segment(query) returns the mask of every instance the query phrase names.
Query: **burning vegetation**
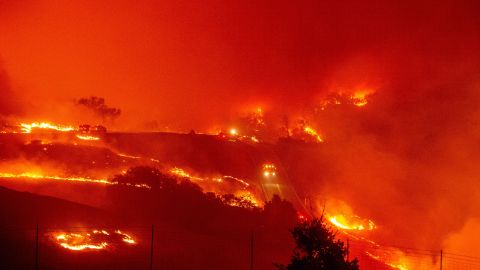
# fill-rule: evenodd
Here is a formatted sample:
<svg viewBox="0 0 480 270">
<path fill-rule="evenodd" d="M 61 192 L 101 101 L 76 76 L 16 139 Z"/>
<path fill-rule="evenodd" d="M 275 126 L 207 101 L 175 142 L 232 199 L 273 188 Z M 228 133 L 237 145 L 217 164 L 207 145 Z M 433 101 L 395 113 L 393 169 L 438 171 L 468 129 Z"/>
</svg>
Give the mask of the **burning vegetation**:
<svg viewBox="0 0 480 270">
<path fill-rule="evenodd" d="M 57 244 L 66 249 L 74 251 L 103 250 L 115 247 L 116 248 L 120 248 L 121 244 L 133 245 L 137 243 L 130 235 L 118 230 L 111 232 L 106 231 L 108 230 L 93 230 L 89 232 L 57 232 L 51 233 L 52 237 Z"/>
</svg>

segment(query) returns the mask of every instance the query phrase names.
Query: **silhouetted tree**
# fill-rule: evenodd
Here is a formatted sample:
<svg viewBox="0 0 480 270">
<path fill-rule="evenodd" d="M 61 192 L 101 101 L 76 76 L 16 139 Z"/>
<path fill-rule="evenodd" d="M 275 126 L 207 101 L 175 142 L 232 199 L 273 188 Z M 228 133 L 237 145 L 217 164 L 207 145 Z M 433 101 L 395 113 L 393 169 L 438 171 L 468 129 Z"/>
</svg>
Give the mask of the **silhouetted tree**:
<svg viewBox="0 0 480 270">
<path fill-rule="evenodd" d="M 291 232 L 296 245 L 289 264 L 285 265 L 274 265 L 281 270 L 358 270 L 358 260 L 356 259 L 349 261 L 347 259 L 348 250 L 340 239 L 335 239 L 335 233 L 324 224 L 323 218 L 305 221 L 297 225 Z"/>
<path fill-rule="evenodd" d="M 83 106 L 93 111 L 93 112 L 101 117 L 104 122 L 107 119 L 113 120 L 120 116 L 121 112 L 121 110 L 117 108 L 107 106 L 105 103 L 105 99 L 100 97 L 92 96 L 88 98 L 82 98 L 77 101 L 77 105 Z"/>
</svg>

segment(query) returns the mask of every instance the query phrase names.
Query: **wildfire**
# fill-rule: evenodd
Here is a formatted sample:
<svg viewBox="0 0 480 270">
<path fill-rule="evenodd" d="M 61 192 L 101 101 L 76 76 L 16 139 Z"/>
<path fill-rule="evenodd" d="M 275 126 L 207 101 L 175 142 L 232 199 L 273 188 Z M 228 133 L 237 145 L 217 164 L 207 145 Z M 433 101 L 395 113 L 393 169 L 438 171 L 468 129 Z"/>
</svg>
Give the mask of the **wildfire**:
<svg viewBox="0 0 480 270">
<path fill-rule="evenodd" d="M 360 90 L 362 91 L 357 91 L 353 93 L 353 94 L 350 98 L 353 105 L 360 107 L 365 106 L 368 102 L 367 97 L 373 93 L 371 90 Z"/>
<path fill-rule="evenodd" d="M 239 200 L 235 200 L 223 201 L 227 204 L 231 206 L 237 206 L 241 207 L 243 202 L 247 202 L 251 205 L 255 207 L 259 207 L 259 202 L 252 193 L 247 189 L 250 185 L 247 181 L 233 176 L 226 175 L 219 177 L 205 177 L 205 178 L 192 175 L 185 170 L 177 167 L 169 169 L 169 173 L 176 176 L 189 179 L 190 181 L 195 182 L 205 190 L 212 191 L 220 197 L 224 194 L 226 194 L 229 192 L 222 192 L 220 187 L 218 185 L 233 181 L 241 185 L 242 187 L 234 192 L 234 196 Z M 208 183 L 214 184 L 213 186 Z"/>
<path fill-rule="evenodd" d="M 4 173 L 0 172 L 0 178 L 23 178 L 34 179 L 51 180 L 62 181 L 83 182 L 100 184 L 109 185 L 120 185 L 120 183 L 107 180 L 108 179 L 96 179 L 84 177 L 67 177 L 57 176 L 45 175 L 38 173 L 27 172 L 21 173 Z M 122 183 L 122 185 L 130 186 L 138 188 L 146 188 L 150 189 L 151 187 L 145 184 Z"/>
<path fill-rule="evenodd" d="M 77 134 L 76 137 L 81 140 L 92 141 L 99 141 L 100 139 L 99 137 L 88 135 Z"/>
<path fill-rule="evenodd" d="M 383 257 L 379 255 L 375 255 L 367 251 L 366 250 L 365 254 L 375 260 L 383 263 L 395 269 L 403 270 L 407 270 L 409 269 L 404 262 L 392 262 L 390 259 L 386 258 L 381 258 Z"/>
<path fill-rule="evenodd" d="M 83 177 L 63 177 L 59 176 L 43 175 L 43 174 L 27 172 L 15 174 L 13 173 L 1 173 L 0 171 L 0 178 L 20 178 L 41 179 L 55 180 L 64 181 L 89 182 L 91 183 L 110 184 L 116 184 L 113 182 L 111 182 L 106 179 L 95 179 Z"/>
<path fill-rule="evenodd" d="M 205 179 L 200 177 L 196 177 L 191 175 L 183 169 L 176 167 L 175 167 L 171 169 L 170 168 L 169 172 L 174 175 L 180 177 L 187 178 L 191 180 L 205 181 Z"/>
<path fill-rule="evenodd" d="M 22 133 L 30 133 L 35 129 L 55 130 L 56 131 L 65 132 L 74 131 L 75 129 L 74 127 L 70 126 L 66 126 L 58 125 L 46 122 L 35 122 L 30 124 L 26 123 L 22 123 L 20 124 L 22 131 Z"/>
<path fill-rule="evenodd" d="M 352 244 L 355 243 L 362 247 L 362 253 L 366 254 L 369 257 L 394 269 L 403 270 L 409 270 L 410 268 L 408 263 L 409 261 L 405 253 L 400 249 L 392 247 L 384 247 L 373 241 L 362 236 L 362 232 L 375 230 L 377 227 L 373 220 L 362 218 L 354 214 L 349 206 L 342 202 L 333 200 L 334 209 L 337 209 L 337 214 L 333 214 L 326 213 L 325 215 L 327 220 L 341 232 L 340 238 L 344 237 L 348 239 L 353 240 Z"/>
<path fill-rule="evenodd" d="M 377 227 L 376 226 L 374 222 L 370 220 L 364 220 L 357 216 L 347 216 L 340 214 L 339 214 L 328 217 L 328 219 L 332 224 L 338 228 L 345 230 L 351 230 L 362 231 L 366 230 L 369 231 L 373 230 Z"/>
<path fill-rule="evenodd" d="M 375 91 L 368 89 L 362 89 L 352 92 L 344 92 L 332 93 L 325 98 L 321 103 L 320 109 L 325 110 L 327 106 L 332 105 L 337 105 L 348 104 L 353 105 L 358 107 L 362 107 L 368 104 L 368 97 L 375 93 Z"/>
<path fill-rule="evenodd" d="M 91 232 L 87 232 L 67 233 L 63 232 L 59 233 L 53 233 L 54 238 L 57 244 L 58 244 L 64 248 L 75 251 L 92 250 L 101 250 L 113 245 L 118 244 L 119 240 L 127 244 L 131 245 L 136 243 L 133 237 L 119 230 L 115 230 L 112 234 L 105 230 L 92 230 Z"/>
<path fill-rule="evenodd" d="M 321 137 L 316 130 L 309 126 L 305 126 L 304 128 L 304 132 L 309 135 L 315 138 L 317 142 L 322 142 L 324 141 Z"/>
</svg>

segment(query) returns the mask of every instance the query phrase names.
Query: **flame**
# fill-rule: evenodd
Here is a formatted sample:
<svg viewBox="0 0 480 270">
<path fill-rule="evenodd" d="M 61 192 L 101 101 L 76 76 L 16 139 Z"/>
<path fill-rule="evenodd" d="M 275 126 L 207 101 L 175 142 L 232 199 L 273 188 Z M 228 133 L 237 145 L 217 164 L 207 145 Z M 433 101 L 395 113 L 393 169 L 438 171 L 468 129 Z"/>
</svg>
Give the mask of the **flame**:
<svg viewBox="0 0 480 270">
<path fill-rule="evenodd" d="M 183 169 L 176 167 L 175 167 L 171 169 L 170 168 L 169 172 L 174 175 L 180 177 L 187 178 L 190 180 L 206 181 L 205 180 L 205 179 L 200 177 L 196 177 L 191 175 Z"/>
<path fill-rule="evenodd" d="M 107 180 L 108 179 L 96 179 L 84 177 L 64 177 L 60 176 L 44 175 L 40 173 L 27 172 L 19 173 L 10 173 L 0 172 L 0 178 L 21 178 L 38 179 L 42 179 L 62 181 L 84 182 L 108 185 L 120 185 L 120 183 Z M 150 189 L 151 187 L 145 184 L 122 183 L 123 185 L 135 187 L 140 188 L 146 188 Z"/>
<path fill-rule="evenodd" d="M 370 220 L 366 220 L 362 219 L 357 216 L 346 216 L 342 214 L 339 214 L 328 217 L 328 219 L 332 224 L 338 228 L 345 230 L 353 230 L 362 231 L 366 230 L 370 231 L 375 229 L 376 227 L 375 223 L 374 222 Z"/>
<path fill-rule="evenodd" d="M 111 182 L 106 179 L 95 179 L 83 177 L 65 177 L 57 176 L 45 175 L 37 173 L 27 172 L 15 174 L 13 173 L 4 173 L 0 172 L 0 177 L 3 178 L 21 178 L 42 179 L 57 180 L 62 181 L 66 181 L 87 182 L 93 183 L 108 184 L 116 184 L 113 182 Z"/>
<path fill-rule="evenodd" d="M 383 257 L 379 255 L 375 255 L 367 251 L 366 250 L 365 254 L 373 259 L 391 267 L 395 269 L 404 270 L 409 270 L 405 262 L 394 262 L 388 260 L 390 259 L 386 258 L 381 258 Z"/>
<path fill-rule="evenodd" d="M 316 130 L 309 126 L 305 126 L 304 128 L 304 132 L 309 135 L 313 136 L 316 140 L 318 142 L 322 142 L 324 141 L 321 136 L 320 136 Z"/>
<path fill-rule="evenodd" d="M 117 155 L 122 157 L 134 159 L 140 159 L 142 158 L 138 156 L 134 156 L 123 153 L 117 153 Z"/>
<path fill-rule="evenodd" d="M 54 238 L 56 243 L 64 248 L 74 251 L 93 250 L 98 250 L 105 249 L 110 246 L 113 246 L 113 241 L 115 236 L 119 238 L 124 242 L 130 245 L 136 243 L 132 236 L 117 229 L 114 233 L 110 233 L 105 230 L 92 230 L 91 232 L 71 233 L 59 232 L 61 233 L 53 233 Z"/>
<path fill-rule="evenodd" d="M 78 134 L 76 136 L 78 139 L 90 141 L 96 141 L 100 140 L 100 138 L 95 136 L 88 135 L 84 135 Z"/>
<path fill-rule="evenodd" d="M 71 126 L 63 126 L 46 122 L 35 122 L 30 124 L 26 123 L 22 123 L 20 124 L 22 131 L 22 133 L 30 133 L 35 129 L 42 129 L 53 130 L 63 132 L 75 131 L 75 128 Z"/>
<path fill-rule="evenodd" d="M 169 173 L 175 176 L 186 178 L 193 182 L 196 182 L 203 190 L 212 191 L 218 195 L 229 193 L 227 192 L 222 192 L 221 186 L 217 186 L 227 182 L 226 180 L 234 181 L 243 186 L 234 192 L 234 196 L 244 201 L 248 201 L 255 207 L 259 207 L 260 203 L 252 193 L 246 189 L 250 187 L 250 185 L 247 181 L 233 176 L 226 175 L 218 177 L 205 177 L 205 178 L 192 175 L 185 170 L 177 167 L 174 167 L 169 170 Z M 234 203 L 227 203 L 228 205 L 235 206 L 241 206 Z M 210 183 L 214 184 L 213 189 Z"/>
<path fill-rule="evenodd" d="M 365 106 L 368 102 L 367 97 L 373 93 L 373 91 L 369 90 L 361 90 L 353 93 L 352 97 L 351 95 L 351 100 L 352 104 L 356 106 L 361 107 Z"/>
<path fill-rule="evenodd" d="M 362 236 L 367 231 L 374 231 L 377 227 L 373 220 L 362 218 L 352 213 L 352 211 L 350 207 L 342 201 L 330 200 L 333 204 L 333 208 L 336 209 L 336 214 L 325 213 L 325 215 L 327 220 L 334 226 L 339 229 L 341 234 L 340 238 L 345 237 L 348 239 L 354 240 L 358 245 L 362 247 L 362 252 L 371 258 L 392 268 L 400 270 L 409 270 L 410 268 L 407 263 L 409 262 L 404 252 L 398 248 L 390 247 L 384 247 L 373 241 Z"/>
</svg>

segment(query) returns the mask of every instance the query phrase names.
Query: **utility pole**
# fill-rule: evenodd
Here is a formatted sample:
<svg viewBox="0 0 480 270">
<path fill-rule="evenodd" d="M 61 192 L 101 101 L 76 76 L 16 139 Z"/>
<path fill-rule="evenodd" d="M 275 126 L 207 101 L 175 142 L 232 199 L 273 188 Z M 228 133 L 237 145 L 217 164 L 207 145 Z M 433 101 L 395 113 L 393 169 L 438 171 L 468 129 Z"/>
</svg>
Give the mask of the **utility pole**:
<svg viewBox="0 0 480 270">
<path fill-rule="evenodd" d="M 39 240 L 39 228 L 37 223 L 36 228 L 36 237 L 35 254 L 35 269 L 37 270 L 39 269 L 38 256 Z"/>
<path fill-rule="evenodd" d="M 152 223 L 151 232 L 151 240 L 150 257 L 150 270 L 154 269 L 153 268 L 153 256 L 154 240 L 154 226 Z"/>
<path fill-rule="evenodd" d="M 349 259 L 349 252 L 350 254 L 349 246 L 350 248 L 349 244 L 349 240 L 347 237 L 347 249 L 346 258 L 348 263 Z"/>
<path fill-rule="evenodd" d="M 251 234 L 251 241 L 250 245 L 251 243 L 250 250 L 250 270 L 254 270 L 254 231 L 252 231 Z"/>
<path fill-rule="evenodd" d="M 442 270 L 443 256 L 443 250 L 441 250 L 440 253 L 440 270 Z"/>
</svg>

